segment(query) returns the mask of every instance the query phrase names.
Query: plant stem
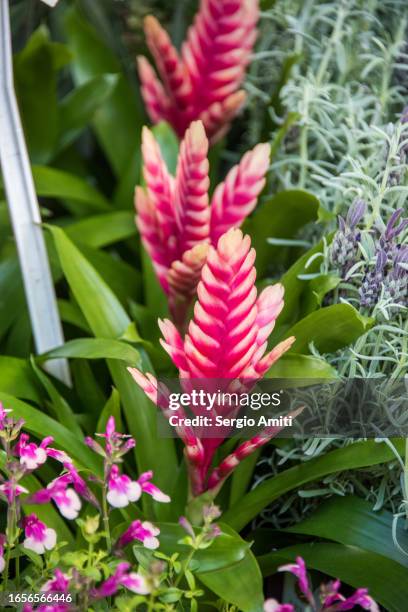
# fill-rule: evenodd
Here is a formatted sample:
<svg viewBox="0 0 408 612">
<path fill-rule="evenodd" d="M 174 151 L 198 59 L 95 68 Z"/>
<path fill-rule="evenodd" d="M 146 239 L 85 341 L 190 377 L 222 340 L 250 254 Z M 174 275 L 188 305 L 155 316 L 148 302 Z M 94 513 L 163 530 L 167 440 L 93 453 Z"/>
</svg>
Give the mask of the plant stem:
<svg viewBox="0 0 408 612">
<path fill-rule="evenodd" d="M 107 547 L 108 552 L 111 552 L 112 545 L 111 538 L 109 522 L 109 513 L 107 499 L 107 487 L 105 484 L 103 487 L 102 502 L 103 522 Z"/>
</svg>

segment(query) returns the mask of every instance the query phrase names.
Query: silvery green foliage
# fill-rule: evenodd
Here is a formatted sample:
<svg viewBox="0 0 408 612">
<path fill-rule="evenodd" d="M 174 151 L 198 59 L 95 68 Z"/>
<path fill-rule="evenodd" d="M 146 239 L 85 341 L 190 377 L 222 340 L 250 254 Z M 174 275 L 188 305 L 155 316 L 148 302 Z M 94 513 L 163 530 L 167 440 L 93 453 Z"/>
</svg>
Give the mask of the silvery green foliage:
<svg viewBox="0 0 408 612">
<path fill-rule="evenodd" d="M 345 376 L 401 375 L 407 370 L 406 237 L 399 235 L 400 254 L 383 254 L 379 240 L 392 214 L 401 209 L 405 210 L 408 193 L 407 155 L 408 145 L 407 103 L 408 95 L 408 7 L 404 1 L 379 1 L 343 0 L 323 3 L 316 0 L 276 2 L 273 9 L 264 15 L 261 38 L 257 72 L 253 69 L 250 88 L 253 98 L 259 102 L 274 93 L 264 87 L 268 72 L 263 65 L 268 62 L 272 66 L 269 73 L 273 88 L 279 80 L 279 69 L 293 53 L 299 58 L 281 92 L 279 104 L 269 109 L 276 124 L 282 120 L 274 114 L 279 106 L 282 114 L 295 111 L 299 116 L 272 166 L 271 181 L 275 189 L 300 187 L 309 190 L 319 198 L 324 209 L 333 213 L 332 220 L 322 231 L 337 229 L 336 216 L 341 215 L 343 225 L 335 235 L 332 245 L 324 248 L 321 273 L 332 272 L 341 278 L 340 287 L 326 298 L 326 304 L 347 301 L 376 322 L 374 329 L 358 341 L 354 347 L 326 357 Z M 346 222 L 356 200 L 365 202 L 364 216 L 359 219 L 358 227 Z M 275 43 L 265 58 L 263 35 L 268 42 L 275 36 Z"/>
<path fill-rule="evenodd" d="M 320 273 L 335 275 L 341 279 L 337 289 L 326 296 L 325 305 L 347 301 L 375 322 L 373 328 L 349 348 L 323 357 L 345 377 L 397 378 L 408 373 L 407 265 L 408 235 L 403 217 L 407 215 L 408 181 L 407 163 L 408 151 L 408 6 L 404 0 L 345 0 L 322 2 L 315 0 L 278 1 L 263 17 L 258 59 L 251 71 L 249 89 L 253 103 L 249 138 L 259 137 L 259 106 L 267 99 L 274 101 L 268 110 L 272 125 L 279 126 L 287 112 L 298 112 L 299 118 L 290 131 L 272 165 L 271 182 L 272 189 L 305 188 L 318 197 L 331 218 L 322 231 L 326 236 L 331 229 L 336 232 L 330 245 L 324 240 L 324 249 L 318 256 L 322 263 Z M 267 508 L 260 520 L 279 526 L 290 524 L 313 509 L 322 495 L 356 493 L 372 501 L 376 509 L 385 506 L 396 512 L 402 496 L 400 483 L 401 463 L 397 461 L 392 464 L 328 477 L 324 482 L 289 495 L 285 503 Z M 352 441 L 310 438 L 283 446 L 259 463 L 255 486 L 263 479 L 263 473 L 277 472 L 282 463 L 308 460 Z M 278 105 L 273 97 L 285 59 L 299 56 L 282 90 Z M 315 227 L 305 231 L 316 239 Z M 311 353 L 320 356 L 311 342 Z"/>
</svg>

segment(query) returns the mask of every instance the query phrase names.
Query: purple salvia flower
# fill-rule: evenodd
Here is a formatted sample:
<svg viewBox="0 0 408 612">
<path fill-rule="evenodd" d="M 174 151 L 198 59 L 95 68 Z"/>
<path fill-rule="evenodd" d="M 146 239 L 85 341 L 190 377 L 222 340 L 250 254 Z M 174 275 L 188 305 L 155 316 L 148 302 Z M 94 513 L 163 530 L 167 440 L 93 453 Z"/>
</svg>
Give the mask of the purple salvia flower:
<svg viewBox="0 0 408 612">
<path fill-rule="evenodd" d="M 0 401 L 0 430 L 3 430 L 5 427 L 8 419 L 7 414 L 12 411 L 10 409 L 6 409 L 4 408 L 2 403 Z"/>
<path fill-rule="evenodd" d="M 160 530 L 151 523 L 147 521 L 142 522 L 139 520 L 134 520 L 131 524 L 118 540 L 118 545 L 121 549 L 130 543 L 136 540 L 142 542 L 145 547 L 153 550 L 158 548 L 159 542 L 156 536 L 160 535 Z"/>
<path fill-rule="evenodd" d="M 15 447 L 14 452 L 20 459 L 20 463 L 29 471 L 37 469 L 40 465 L 44 464 L 47 459 L 47 450 L 46 452 L 47 438 L 39 446 L 33 442 L 29 442 L 29 437 L 26 433 L 21 433 L 20 437 Z"/>
<path fill-rule="evenodd" d="M 295 609 L 293 605 L 289 604 L 282 604 L 277 601 L 278 600 L 272 599 L 268 599 L 264 602 L 264 606 L 263 608 L 264 612 L 295 612 Z"/>
<path fill-rule="evenodd" d="M 368 590 L 365 588 L 358 588 L 353 595 L 347 598 L 343 598 L 342 597 L 343 601 L 338 602 L 331 606 L 330 610 L 334 612 L 341 612 L 351 610 L 358 606 L 359 606 L 365 610 L 369 610 L 371 612 L 379 612 L 379 608 L 375 601 L 368 595 Z M 323 607 L 323 611 L 328 608 Z"/>
<path fill-rule="evenodd" d="M 309 603 L 314 609 L 315 603 L 308 579 L 307 574 L 306 566 L 304 561 L 299 555 L 296 559 L 294 564 L 287 564 L 279 567 L 277 571 L 287 571 L 291 573 L 298 578 L 298 585 L 299 589 Z"/>
<path fill-rule="evenodd" d="M 36 504 L 46 504 L 53 500 L 60 512 L 65 518 L 72 520 L 77 517 L 81 508 L 81 501 L 77 493 L 73 488 L 69 487 L 70 481 L 70 477 L 68 473 L 55 479 L 44 489 L 41 489 L 30 496 L 29 503 Z"/>
<path fill-rule="evenodd" d="M 69 575 L 65 574 L 57 567 L 54 572 L 54 577 L 46 582 L 41 588 L 41 592 L 60 593 L 67 593 L 69 588 L 70 580 Z"/>
<path fill-rule="evenodd" d="M 134 502 L 138 500 L 143 492 L 141 486 L 137 481 L 133 481 L 126 475 L 120 474 L 119 469 L 116 465 L 113 465 L 110 471 L 108 479 L 108 488 L 107 499 L 111 506 L 118 508 L 126 507 L 130 502 Z"/>
<path fill-rule="evenodd" d="M 91 592 L 92 596 L 97 599 L 103 599 L 111 596 L 116 593 L 120 586 L 124 586 L 128 589 L 139 594 L 148 594 L 150 589 L 144 577 L 141 575 L 134 572 L 127 572 L 131 564 L 124 562 L 118 565 L 113 575 L 106 580 L 97 588 Z"/>
<path fill-rule="evenodd" d="M 193 528 L 190 522 L 185 516 L 181 516 L 178 521 L 181 527 L 189 534 L 191 538 L 195 539 L 195 533 Z"/>
<path fill-rule="evenodd" d="M 155 501 L 163 503 L 168 503 L 172 500 L 168 495 L 163 492 L 155 485 L 150 481 L 153 476 L 153 472 L 151 470 L 140 475 L 137 481 L 141 487 L 142 491 L 152 496 Z"/>
<path fill-rule="evenodd" d="M 4 495 L 8 503 L 8 504 L 12 504 L 17 497 L 24 493 L 30 492 L 24 487 L 18 484 L 12 480 L 9 480 L 0 485 L 0 493 Z"/>
<path fill-rule="evenodd" d="M 56 544 L 56 534 L 55 530 L 46 526 L 46 524 L 39 520 L 35 514 L 30 514 L 24 518 L 22 522 L 25 532 L 25 539 L 23 543 L 23 547 L 29 550 L 31 550 L 41 555 L 47 550 L 50 550 L 54 548 Z"/>
</svg>

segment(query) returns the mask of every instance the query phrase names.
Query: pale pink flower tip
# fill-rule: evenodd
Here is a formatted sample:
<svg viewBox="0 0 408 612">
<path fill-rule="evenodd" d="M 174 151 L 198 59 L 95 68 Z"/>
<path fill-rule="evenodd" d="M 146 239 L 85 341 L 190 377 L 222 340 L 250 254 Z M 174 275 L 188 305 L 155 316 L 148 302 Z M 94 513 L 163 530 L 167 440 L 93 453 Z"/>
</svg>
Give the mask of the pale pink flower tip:
<svg viewBox="0 0 408 612">
<path fill-rule="evenodd" d="M 156 123 L 162 120 L 168 121 L 181 138 L 192 121 L 202 119 L 208 136 L 213 142 L 221 138 L 229 128 L 231 122 L 241 108 L 245 100 L 245 93 L 241 88 L 257 34 L 256 26 L 259 16 L 258 0 L 231 0 L 227 2 L 218 0 L 201 0 L 199 10 L 189 30 L 180 55 L 173 45 L 167 33 L 153 16 L 145 18 L 145 31 L 147 44 L 155 62 L 161 81 L 145 58 L 138 57 L 138 67 L 142 93 L 151 120 Z"/>
</svg>

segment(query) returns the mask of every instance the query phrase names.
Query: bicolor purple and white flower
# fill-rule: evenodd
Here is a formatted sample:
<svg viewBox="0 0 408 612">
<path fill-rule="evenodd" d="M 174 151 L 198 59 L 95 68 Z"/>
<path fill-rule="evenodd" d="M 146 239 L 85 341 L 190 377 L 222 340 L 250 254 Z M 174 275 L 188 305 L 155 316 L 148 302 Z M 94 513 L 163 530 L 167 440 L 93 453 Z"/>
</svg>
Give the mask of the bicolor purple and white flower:
<svg viewBox="0 0 408 612">
<path fill-rule="evenodd" d="M 26 469 L 31 471 L 36 469 L 46 462 L 47 458 L 47 452 L 46 448 L 51 438 L 46 438 L 38 445 L 33 442 L 29 442 L 29 435 L 22 433 L 15 447 L 15 454 L 20 458 L 20 462 Z"/>
<path fill-rule="evenodd" d="M 156 501 L 162 503 L 169 503 L 171 500 L 171 498 L 157 487 L 156 485 L 151 482 L 153 475 L 153 471 L 148 471 L 141 474 L 137 481 L 140 486 L 142 491 L 148 494 Z"/>
<path fill-rule="evenodd" d="M 114 465 L 111 468 L 108 479 L 108 488 L 107 499 L 110 505 L 117 508 L 121 508 L 126 507 L 129 503 L 138 501 L 142 493 L 142 489 L 140 485 L 137 481 L 133 481 L 129 476 L 120 473 L 118 466 Z"/>
<path fill-rule="evenodd" d="M 52 550 L 56 544 L 56 531 L 53 529 L 46 526 L 46 524 L 39 520 L 35 514 L 31 514 L 23 518 L 23 525 L 25 533 L 25 539 L 23 543 L 23 547 L 36 553 L 41 555 L 47 550 Z"/>
<path fill-rule="evenodd" d="M 142 522 L 139 520 L 134 520 L 131 524 L 118 540 L 118 546 L 122 548 L 134 541 L 137 540 L 143 543 L 144 547 L 153 550 L 159 548 L 159 541 L 157 537 L 160 533 L 160 529 L 155 526 L 151 523 L 147 521 Z"/>
<path fill-rule="evenodd" d="M 33 504 L 46 504 L 53 500 L 61 514 L 66 518 L 72 520 L 77 518 L 82 505 L 80 498 L 75 490 L 69 486 L 71 482 L 69 475 L 63 475 L 53 480 L 47 487 L 36 492 L 30 497 L 29 502 Z"/>
<path fill-rule="evenodd" d="M 64 573 L 57 567 L 54 572 L 54 577 L 47 581 L 41 588 L 41 592 L 54 593 L 67 593 L 69 588 L 70 583 L 70 579 L 69 575 Z"/>
<path fill-rule="evenodd" d="M 10 481 L 6 481 L 0 485 L 0 493 L 5 497 L 8 504 L 12 504 L 17 497 L 24 493 L 30 492 L 24 487 L 20 485 L 12 480 L 8 480 Z"/>
<path fill-rule="evenodd" d="M 107 579 L 98 587 L 92 591 L 92 596 L 97 599 L 102 599 L 110 597 L 116 593 L 120 586 L 124 586 L 125 587 L 133 592 L 144 595 L 149 593 L 150 589 L 144 577 L 140 574 L 133 572 L 129 572 L 130 564 L 126 562 L 121 562 L 116 568 L 114 574 Z"/>
</svg>

